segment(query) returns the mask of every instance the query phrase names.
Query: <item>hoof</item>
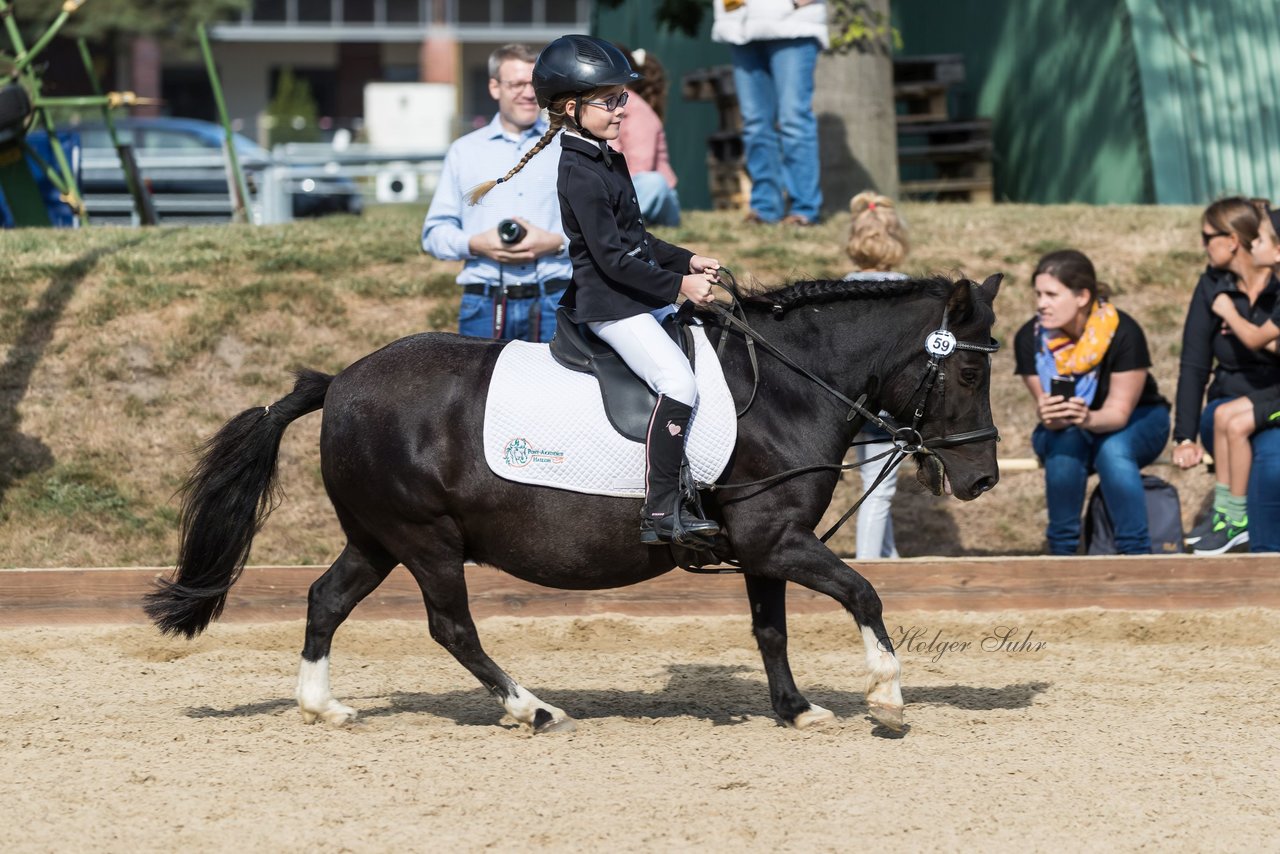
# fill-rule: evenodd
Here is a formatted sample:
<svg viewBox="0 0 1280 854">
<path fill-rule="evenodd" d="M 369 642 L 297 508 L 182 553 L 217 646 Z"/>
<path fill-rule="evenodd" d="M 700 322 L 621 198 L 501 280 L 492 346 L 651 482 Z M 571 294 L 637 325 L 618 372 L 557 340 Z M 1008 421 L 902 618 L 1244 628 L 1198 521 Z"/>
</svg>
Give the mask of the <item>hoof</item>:
<svg viewBox="0 0 1280 854">
<path fill-rule="evenodd" d="M 332 700 L 324 710 L 319 712 L 302 710 L 304 724 L 310 725 L 320 721 L 332 726 L 343 726 L 356 718 L 358 713 L 355 709 Z"/>
<path fill-rule="evenodd" d="M 562 713 L 562 717 L 557 718 L 545 709 L 539 709 L 535 714 L 533 728 L 534 734 L 568 733 L 576 730 L 576 720 Z"/>
<path fill-rule="evenodd" d="M 836 717 L 832 711 L 811 703 L 808 709 L 796 715 L 790 723 L 796 729 L 801 731 L 821 727 L 834 721 Z"/>
<path fill-rule="evenodd" d="M 906 728 L 902 706 L 893 706 L 873 702 L 868 704 L 870 714 L 876 722 L 895 732 L 904 732 Z"/>
</svg>

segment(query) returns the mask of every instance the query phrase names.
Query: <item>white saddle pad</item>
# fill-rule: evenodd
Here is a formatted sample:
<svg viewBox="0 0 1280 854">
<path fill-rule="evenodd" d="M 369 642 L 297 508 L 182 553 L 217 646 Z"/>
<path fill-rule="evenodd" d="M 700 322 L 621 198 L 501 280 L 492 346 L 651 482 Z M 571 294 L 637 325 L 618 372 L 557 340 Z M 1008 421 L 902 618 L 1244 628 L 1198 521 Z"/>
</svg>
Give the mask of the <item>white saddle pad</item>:
<svg viewBox="0 0 1280 854">
<path fill-rule="evenodd" d="M 494 473 L 509 480 L 585 493 L 624 497 L 644 497 L 645 446 L 621 436 L 608 421 L 595 375 L 567 370 L 553 360 L 548 345 L 513 341 L 504 347 L 496 363 L 489 386 L 484 421 L 484 445 L 487 464 Z M 702 328 L 694 327 L 695 360 L 699 399 L 689 427 L 686 450 L 695 479 L 706 482 L 714 481 L 724 469 L 735 446 L 737 425 L 734 405 L 716 355 Z"/>
</svg>

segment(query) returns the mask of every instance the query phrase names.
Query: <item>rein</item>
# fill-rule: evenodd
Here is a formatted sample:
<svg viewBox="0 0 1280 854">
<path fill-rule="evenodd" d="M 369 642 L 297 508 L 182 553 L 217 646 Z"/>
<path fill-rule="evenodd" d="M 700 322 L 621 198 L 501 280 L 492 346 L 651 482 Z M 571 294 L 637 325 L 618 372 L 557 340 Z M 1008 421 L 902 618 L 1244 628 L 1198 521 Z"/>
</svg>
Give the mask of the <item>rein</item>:
<svg viewBox="0 0 1280 854">
<path fill-rule="evenodd" d="M 888 457 L 875 481 L 854 504 L 819 540 L 826 542 L 848 521 L 870 494 L 909 455 L 919 453 L 935 455 L 935 449 L 948 448 L 979 441 L 1000 438 L 995 424 L 974 430 L 926 439 L 919 432 L 930 393 L 938 385 L 940 398 L 945 394 L 945 373 L 942 362 L 958 349 L 992 354 L 1000 348 L 993 338 L 987 344 L 959 341 L 949 329 L 949 307 L 944 309 L 941 325 L 926 337 L 925 348 L 930 360 L 918 384 L 911 426 L 894 426 L 864 405 L 868 397 L 865 393 L 854 401 L 820 377 L 794 361 L 747 323 L 739 296 L 736 279 L 729 270 L 721 267 L 720 272 L 728 276 L 729 284 L 723 287 L 731 296 L 731 307 L 727 309 L 711 305 L 725 327 L 717 347 L 717 356 L 722 355 L 731 328 L 743 333 L 753 372 L 752 392 L 747 404 L 736 414 L 740 419 L 754 402 L 760 378 L 755 346 L 756 342 L 786 365 L 805 377 L 849 408 L 845 421 L 860 417 L 878 426 L 891 436 L 895 449 L 856 463 L 811 465 L 788 470 L 752 481 L 724 484 L 698 482 L 697 488 L 712 492 L 761 486 L 761 491 L 799 474 L 832 470 L 840 472 L 856 468 Z M 854 442 L 853 447 L 870 442 Z"/>
</svg>

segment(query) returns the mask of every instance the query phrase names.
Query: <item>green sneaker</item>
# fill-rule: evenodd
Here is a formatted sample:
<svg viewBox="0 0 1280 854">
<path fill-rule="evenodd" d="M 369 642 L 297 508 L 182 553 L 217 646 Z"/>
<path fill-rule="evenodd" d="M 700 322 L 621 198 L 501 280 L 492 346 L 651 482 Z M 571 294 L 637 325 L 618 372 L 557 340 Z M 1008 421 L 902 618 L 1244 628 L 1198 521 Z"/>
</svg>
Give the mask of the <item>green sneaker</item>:
<svg viewBox="0 0 1280 854">
<path fill-rule="evenodd" d="M 1225 521 L 1225 517 L 1218 511 L 1211 509 L 1209 514 L 1202 518 L 1183 539 L 1187 546 L 1192 546 L 1196 544 L 1205 536 L 1215 529 L 1220 523 Z"/>
<path fill-rule="evenodd" d="M 1217 555 L 1246 549 L 1249 541 L 1246 518 L 1242 524 L 1237 526 L 1228 521 L 1225 517 L 1219 517 L 1218 523 L 1193 546 L 1193 552 L 1198 555 Z"/>
</svg>

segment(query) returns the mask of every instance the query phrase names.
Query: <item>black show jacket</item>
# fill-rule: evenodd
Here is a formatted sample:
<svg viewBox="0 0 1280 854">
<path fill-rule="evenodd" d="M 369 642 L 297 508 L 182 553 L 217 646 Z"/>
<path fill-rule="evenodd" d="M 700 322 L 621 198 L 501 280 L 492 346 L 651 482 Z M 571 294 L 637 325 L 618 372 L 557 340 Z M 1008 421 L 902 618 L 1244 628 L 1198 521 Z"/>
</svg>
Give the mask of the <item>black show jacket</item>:
<svg viewBox="0 0 1280 854">
<path fill-rule="evenodd" d="M 569 134 L 563 135 L 557 186 L 563 224 L 573 269 L 572 280 L 560 303 L 572 310 L 578 322 L 615 320 L 638 315 L 675 302 L 693 253 L 653 237 L 646 230 L 624 156 L 614 150 L 607 165 L 597 143 Z"/>
<path fill-rule="evenodd" d="M 1199 433 L 1199 422 L 1205 398 L 1211 401 L 1223 397 L 1238 397 L 1280 385 L 1280 360 L 1271 352 L 1250 350 L 1231 331 L 1229 326 L 1213 313 L 1211 306 L 1218 293 L 1227 293 L 1242 316 L 1252 324 L 1261 325 L 1268 319 L 1280 320 L 1280 280 L 1273 276 L 1253 304 L 1249 304 L 1247 295 L 1236 287 L 1235 277 L 1228 272 L 1207 268 L 1196 285 L 1188 310 L 1184 326 L 1176 398 L 1176 415 L 1173 427 L 1174 440 L 1196 439 Z M 1212 374 L 1206 394 L 1205 387 Z"/>
</svg>

